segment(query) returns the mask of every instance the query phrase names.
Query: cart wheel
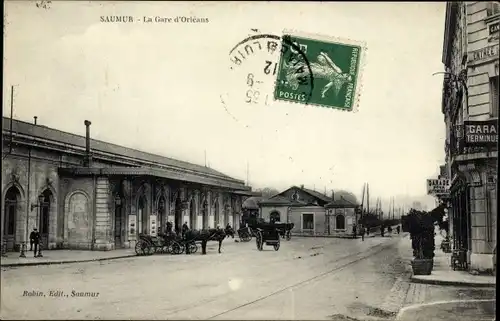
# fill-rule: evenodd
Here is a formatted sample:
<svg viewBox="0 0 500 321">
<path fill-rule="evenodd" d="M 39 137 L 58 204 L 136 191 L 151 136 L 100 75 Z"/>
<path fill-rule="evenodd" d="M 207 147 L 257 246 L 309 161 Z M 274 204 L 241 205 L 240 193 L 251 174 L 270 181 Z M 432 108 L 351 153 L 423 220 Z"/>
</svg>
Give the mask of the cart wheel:
<svg viewBox="0 0 500 321">
<path fill-rule="evenodd" d="M 191 243 L 187 246 L 189 246 L 189 250 L 190 254 L 193 254 L 197 252 L 198 248 L 197 244 L 194 242 Z"/>
<path fill-rule="evenodd" d="M 146 254 L 145 251 L 147 248 L 147 243 L 142 240 L 138 240 L 135 246 L 135 251 L 137 255 L 144 255 Z"/>
<path fill-rule="evenodd" d="M 278 237 L 278 241 L 275 245 L 274 243 L 274 250 L 277 251 L 279 250 L 280 246 L 280 241 Z"/>
<path fill-rule="evenodd" d="M 251 241 L 252 237 L 249 233 L 248 235 L 245 236 L 245 242 L 247 242 Z"/>
<path fill-rule="evenodd" d="M 184 250 L 183 246 L 177 242 L 173 242 L 171 246 L 171 253 L 174 254 L 181 254 Z"/>
<path fill-rule="evenodd" d="M 263 236 L 261 232 L 259 231 L 257 231 L 256 234 L 256 239 L 257 249 L 260 251 L 264 250 L 263 249 Z"/>
<path fill-rule="evenodd" d="M 154 249 L 155 250 L 153 245 L 149 243 L 146 243 L 146 247 L 144 253 L 145 251 L 145 255 L 152 255 L 154 253 Z"/>
</svg>

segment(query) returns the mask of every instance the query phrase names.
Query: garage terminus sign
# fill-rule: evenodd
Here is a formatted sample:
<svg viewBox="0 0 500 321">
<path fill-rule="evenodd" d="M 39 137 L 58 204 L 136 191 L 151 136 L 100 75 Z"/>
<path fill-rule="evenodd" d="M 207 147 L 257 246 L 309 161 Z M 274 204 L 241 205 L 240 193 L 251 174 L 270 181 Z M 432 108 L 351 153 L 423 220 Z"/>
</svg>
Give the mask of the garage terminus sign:
<svg viewBox="0 0 500 321">
<path fill-rule="evenodd" d="M 490 146 L 492 147 L 497 145 L 498 141 L 498 125 L 497 120 L 490 120 L 486 121 L 464 121 L 465 133 L 465 146 L 482 146 L 486 147 Z"/>
<path fill-rule="evenodd" d="M 427 194 L 429 195 L 440 196 L 449 194 L 450 183 L 451 183 L 449 179 L 427 179 Z"/>
</svg>

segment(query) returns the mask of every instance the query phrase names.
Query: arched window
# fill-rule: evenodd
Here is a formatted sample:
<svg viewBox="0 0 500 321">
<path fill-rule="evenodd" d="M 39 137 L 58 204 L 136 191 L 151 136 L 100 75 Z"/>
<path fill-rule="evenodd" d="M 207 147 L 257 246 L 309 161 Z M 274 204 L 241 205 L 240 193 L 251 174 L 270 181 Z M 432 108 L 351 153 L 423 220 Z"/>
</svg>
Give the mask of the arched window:
<svg viewBox="0 0 500 321">
<path fill-rule="evenodd" d="M 280 222 L 280 213 L 278 211 L 274 211 L 270 213 L 270 221 L 273 222 Z"/>
<path fill-rule="evenodd" d="M 5 205 L 4 228 L 4 236 L 14 236 L 15 232 L 16 223 L 17 215 L 17 211 L 18 201 L 20 197 L 20 192 L 16 187 L 12 186 L 7 192 L 5 198 Z"/>
<path fill-rule="evenodd" d="M 336 216 L 336 229 L 344 230 L 345 228 L 345 216 L 340 214 Z"/>
<path fill-rule="evenodd" d="M 146 201 L 144 196 L 140 196 L 138 202 L 138 221 L 140 225 L 138 229 L 138 233 L 148 234 L 147 218 L 146 207 Z"/>
<path fill-rule="evenodd" d="M 50 209 L 50 203 L 52 194 L 50 190 L 46 189 L 42 194 L 41 196 L 43 196 L 43 201 L 40 205 L 40 215 L 39 220 L 40 218 L 39 227 L 39 232 L 44 236 L 49 233 L 49 229 Z M 43 243 L 46 244 L 48 243 Z"/>
<path fill-rule="evenodd" d="M 192 198 L 190 203 L 190 207 L 189 214 L 190 212 L 189 218 L 190 220 L 189 225 L 190 229 L 195 230 L 196 228 L 196 220 L 197 216 L 196 214 L 196 210 L 195 206 L 196 206 L 195 200 L 196 199 Z"/>
</svg>

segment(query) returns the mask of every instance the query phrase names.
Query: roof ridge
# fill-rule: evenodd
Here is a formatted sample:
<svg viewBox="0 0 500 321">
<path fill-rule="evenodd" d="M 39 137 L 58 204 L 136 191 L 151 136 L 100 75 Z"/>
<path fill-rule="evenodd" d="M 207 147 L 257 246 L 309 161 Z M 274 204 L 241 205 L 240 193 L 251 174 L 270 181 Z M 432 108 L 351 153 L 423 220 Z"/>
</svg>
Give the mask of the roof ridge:
<svg viewBox="0 0 500 321">
<path fill-rule="evenodd" d="M 165 164 L 167 163 L 162 164 L 158 161 L 145 159 L 136 156 L 120 155 L 124 156 L 150 162 L 159 163 L 163 165 L 182 168 L 182 164 L 198 167 L 200 169 L 194 169 L 184 168 L 184 169 L 197 171 L 206 174 L 218 175 L 222 178 L 228 178 L 237 181 L 243 181 L 238 179 L 237 179 L 218 171 L 212 168 L 170 157 L 153 153 L 122 145 L 93 138 L 91 138 L 91 141 L 116 147 L 125 149 L 142 154 L 145 156 L 157 157 L 180 163 L 179 165 Z M 71 136 L 75 138 L 86 140 L 85 136 L 51 127 L 43 125 L 35 124 L 26 121 L 12 118 L 13 122 L 20 123 L 30 126 L 32 128 L 37 128 L 37 127 Z M 27 135 L 44 138 L 46 137 L 36 135 L 32 131 Z M 10 117 L 3 116 L 3 121 L 10 121 Z M 110 151 L 100 150 L 110 154 L 117 154 Z M 3 130 L 10 130 L 4 126 Z M 201 169 L 208 169 L 208 171 L 201 171 Z M 15 132 L 20 132 L 26 134 L 26 133 L 18 130 Z"/>
</svg>

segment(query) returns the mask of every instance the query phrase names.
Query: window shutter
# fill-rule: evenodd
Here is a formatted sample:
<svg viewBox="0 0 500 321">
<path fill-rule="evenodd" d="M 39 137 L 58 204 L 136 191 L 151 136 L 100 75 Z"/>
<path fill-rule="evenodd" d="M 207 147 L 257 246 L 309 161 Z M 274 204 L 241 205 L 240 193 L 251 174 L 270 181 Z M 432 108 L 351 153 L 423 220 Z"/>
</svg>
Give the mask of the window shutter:
<svg viewBox="0 0 500 321">
<path fill-rule="evenodd" d="M 499 105 L 499 98 L 498 100 L 499 92 L 498 88 L 499 84 L 499 77 L 497 76 L 490 79 L 491 96 L 490 107 L 490 113 L 492 117 L 498 117 Z"/>
</svg>

